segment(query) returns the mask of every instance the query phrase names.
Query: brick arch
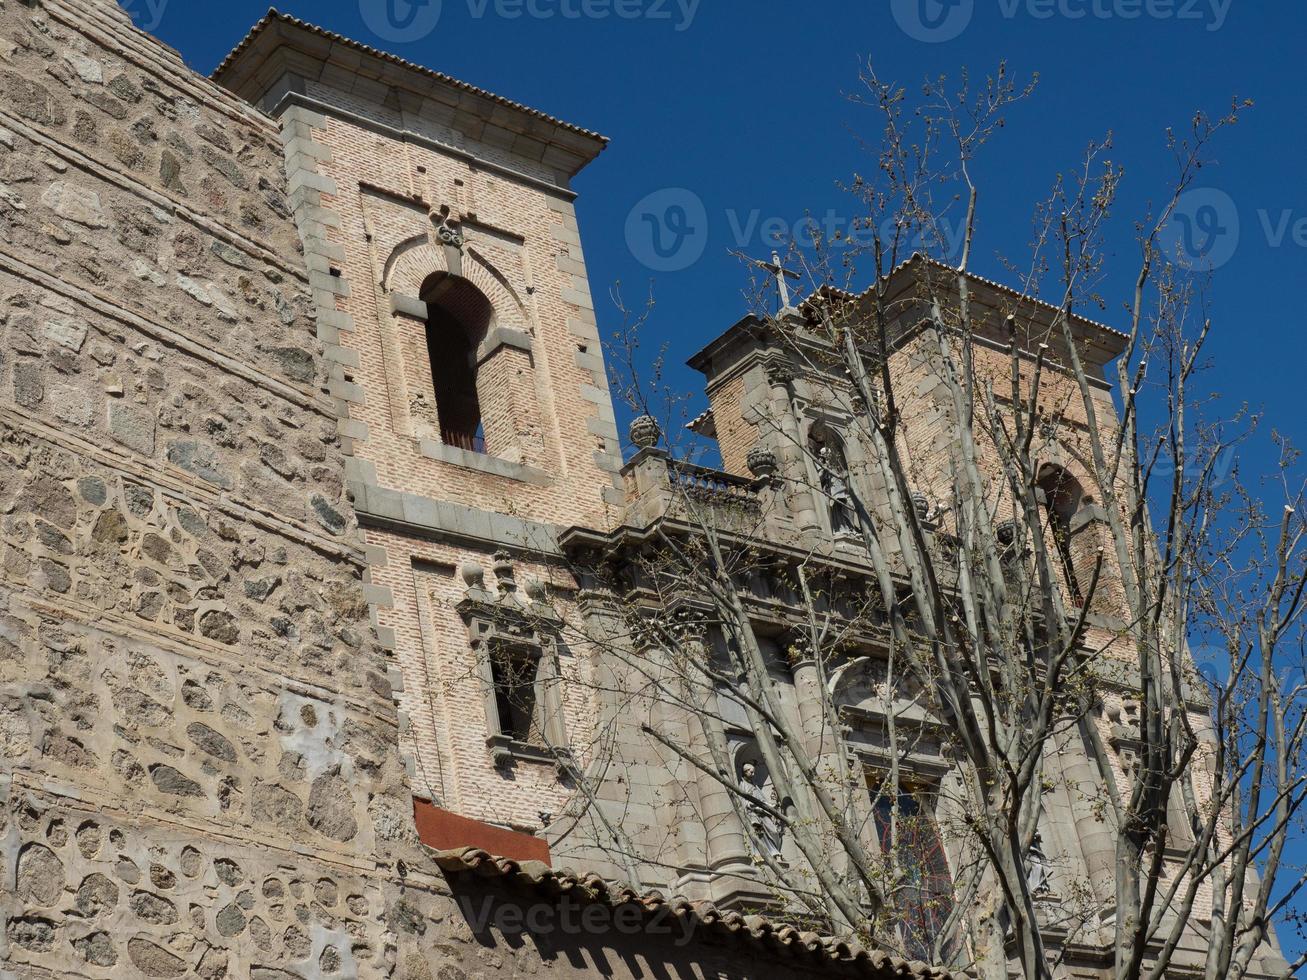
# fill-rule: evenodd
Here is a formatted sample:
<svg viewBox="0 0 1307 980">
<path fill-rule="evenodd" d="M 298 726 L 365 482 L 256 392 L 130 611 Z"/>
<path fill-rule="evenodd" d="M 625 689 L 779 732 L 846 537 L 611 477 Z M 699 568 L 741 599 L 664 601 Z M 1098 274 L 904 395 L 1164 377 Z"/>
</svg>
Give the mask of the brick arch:
<svg viewBox="0 0 1307 980">
<path fill-rule="evenodd" d="M 424 233 L 405 240 L 395 247 L 385 261 L 382 273 L 382 286 L 388 292 L 399 292 L 416 296 L 418 289 L 427 276 L 434 272 L 449 270 L 443 249 L 432 247 L 429 235 Z"/>
<path fill-rule="evenodd" d="M 512 309 L 516 313 L 515 322 L 506 324 L 524 329 L 526 325 L 525 305 L 508 280 L 485 255 L 473 245 L 468 248 L 464 258 L 464 274 L 494 302 L 497 310 L 501 308 L 498 301 L 499 296 L 503 296 L 505 310 Z M 470 265 L 467 261 L 469 257 L 473 260 Z"/>
<path fill-rule="evenodd" d="M 1068 595 L 1077 606 L 1083 607 L 1088 599 L 1100 610 L 1104 601 L 1102 592 L 1096 590 L 1091 598 L 1085 591 L 1092 581 L 1099 562 L 1098 554 L 1107 544 L 1099 524 L 1104 522 L 1102 510 L 1085 470 L 1071 454 L 1066 453 L 1055 443 L 1053 451 L 1040 454 L 1035 475 L 1042 511 L 1041 520 L 1045 522 L 1058 558 Z"/>
<path fill-rule="evenodd" d="M 1056 440 L 1052 440 L 1048 446 L 1033 460 L 1036 479 L 1040 476 L 1041 472 L 1053 469 L 1061 470 L 1079 486 L 1086 503 L 1097 503 L 1098 497 L 1090 472 L 1078 455 L 1072 452 Z"/>
<path fill-rule="evenodd" d="M 423 283 L 434 273 L 458 274 L 474 286 L 489 300 L 494 311 L 494 325 L 527 330 L 528 319 L 523 305 L 502 274 L 475 249 L 467 249 L 462 256 L 461 268 L 458 273 L 451 273 L 446 246 L 434 244 L 424 237 L 402 243 L 387 261 L 383 285 L 386 291 L 413 297 L 419 296 Z"/>
</svg>

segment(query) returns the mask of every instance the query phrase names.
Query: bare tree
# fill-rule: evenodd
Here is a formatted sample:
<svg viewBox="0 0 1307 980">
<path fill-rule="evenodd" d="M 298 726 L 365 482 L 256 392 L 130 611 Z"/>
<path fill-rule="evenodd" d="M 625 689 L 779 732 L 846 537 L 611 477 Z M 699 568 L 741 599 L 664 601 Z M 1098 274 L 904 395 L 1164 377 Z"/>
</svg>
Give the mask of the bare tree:
<svg viewBox="0 0 1307 980">
<path fill-rule="evenodd" d="M 625 472 L 629 503 L 617 528 L 564 535 L 584 615 L 559 618 L 587 660 L 597 729 L 575 733 L 574 803 L 552 828 L 557 845 L 603 850 L 631 877 L 673 882 L 696 870 L 717 889 L 826 931 L 990 977 L 1049 977 L 1106 966 L 1114 977 L 1287 975 L 1271 927 L 1294 916 L 1304 877 L 1285 852 L 1299 829 L 1307 780 L 1303 767 L 1304 500 L 1288 445 L 1274 481 L 1255 493 L 1230 464 L 1236 446 L 1259 433 L 1255 414 L 1212 418 L 1204 387 L 1208 276 L 1165 248 L 1165 231 L 1217 133 L 1236 121 L 1244 103 L 1217 120 L 1198 114 L 1185 137 L 1169 136 L 1177 175 L 1162 204 L 1136 224 L 1140 258 L 1132 296 L 1112 305 L 1097 294 L 1108 280 L 1104 242 L 1123 173 L 1107 160 L 1111 140 L 1093 144 L 1036 210 L 1030 256 L 1007 264 L 1017 288 L 1002 287 L 971 272 L 982 214 L 975 166 L 1013 105 L 1033 95 L 1002 67 L 982 83 L 929 81 L 918 101 L 866 70 L 862 100 L 883 120 L 874 176 L 849 185 L 864 212 L 850 240 L 822 240 L 758 267 L 753 314 L 700 358 L 718 378 L 713 410 L 725 471 L 673 457 L 647 419 Z M 676 414 L 656 361 L 653 377 L 632 375 L 624 393 L 642 413 Z M 634 789 L 635 769 L 660 769 L 654 817 Z M 614 356 L 633 365 L 647 321 L 635 317 Z M 1115 332 L 1086 315 L 1105 307 L 1129 327 Z M 803 301 L 791 305 L 785 264 L 803 277 Z M 1272 487 L 1285 497 L 1272 513 L 1260 497 Z"/>
</svg>

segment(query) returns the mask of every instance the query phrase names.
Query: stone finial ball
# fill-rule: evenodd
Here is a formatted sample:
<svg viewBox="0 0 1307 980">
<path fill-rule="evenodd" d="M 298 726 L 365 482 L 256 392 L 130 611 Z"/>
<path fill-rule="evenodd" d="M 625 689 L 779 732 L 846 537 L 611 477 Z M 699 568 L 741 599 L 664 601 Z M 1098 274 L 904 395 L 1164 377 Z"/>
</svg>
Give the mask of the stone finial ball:
<svg viewBox="0 0 1307 980">
<path fill-rule="evenodd" d="M 656 419 L 651 416 L 645 415 L 637 418 L 632 422 L 629 431 L 630 442 L 640 449 L 651 449 L 658 443 L 662 436 L 662 430 Z"/>
<path fill-rule="evenodd" d="M 477 561 L 467 560 L 460 564 L 458 570 L 467 590 L 484 589 L 485 570 Z"/>
</svg>

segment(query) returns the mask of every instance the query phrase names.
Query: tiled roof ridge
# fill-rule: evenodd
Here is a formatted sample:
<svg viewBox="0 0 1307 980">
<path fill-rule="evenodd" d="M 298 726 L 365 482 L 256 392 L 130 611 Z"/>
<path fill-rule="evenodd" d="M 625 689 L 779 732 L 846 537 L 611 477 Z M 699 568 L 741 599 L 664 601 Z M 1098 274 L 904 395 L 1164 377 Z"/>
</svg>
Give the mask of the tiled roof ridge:
<svg viewBox="0 0 1307 980">
<path fill-rule="evenodd" d="M 902 978 L 917 980 L 968 980 L 967 976 L 838 939 L 777 922 L 763 915 L 749 915 L 719 908 L 711 901 L 691 901 L 678 895 L 669 899 L 657 890 L 640 892 L 628 885 L 607 880 L 594 873 L 581 874 L 567 869 L 554 869 L 540 861 L 519 862 L 508 858 L 496 857 L 474 846 L 432 852 L 437 865 L 446 873 L 467 873 L 489 878 L 504 878 L 554 897 L 578 892 L 590 901 L 605 902 L 613 906 L 636 903 L 651 913 L 667 906 L 673 915 L 696 918 L 700 923 L 741 939 L 768 944 L 770 952 L 778 949 L 857 971 L 870 980 Z"/>
<path fill-rule="evenodd" d="M 1031 303 L 1039 307 L 1055 311 L 1061 309 L 1054 304 L 967 269 L 966 275 L 968 279 L 1014 297 Z M 921 252 L 914 252 L 885 274 L 884 279 L 888 280 L 914 262 L 923 262 L 937 269 L 957 273 L 958 269 Z M 1129 339 L 1129 334 L 1125 333 L 1082 314 L 1072 313 L 1072 318 L 1120 339 Z M 852 293 L 838 287 L 822 286 L 822 291 L 841 293 L 850 298 L 860 299 L 871 294 L 876 286 L 872 285 L 860 293 Z"/>
<path fill-rule="evenodd" d="M 211 73 L 210 78 L 215 81 L 253 42 L 260 33 L 274 21 L 286 23 L 356 50 L 428 76 L 467 92 L 490 100 L 498 104 L 527 114 L 567 130 L 575 134 L 599 141 L 605 145 L 609 142 L 608 138 L 598 133 L 567 122 L 542 111 L 499 95 L 431 68 L 411 62 L 391 53 L 370 46 L 348 37 L 279 11 L 274 7 L 269 10 Z"/>
</svg>

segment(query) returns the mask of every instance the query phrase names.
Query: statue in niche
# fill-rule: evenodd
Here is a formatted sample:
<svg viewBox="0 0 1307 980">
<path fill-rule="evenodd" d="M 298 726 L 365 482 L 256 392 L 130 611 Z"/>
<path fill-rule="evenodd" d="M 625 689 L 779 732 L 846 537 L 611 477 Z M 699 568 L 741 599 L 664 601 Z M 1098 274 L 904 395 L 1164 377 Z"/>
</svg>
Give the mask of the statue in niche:
<svg viewBox="0 0 1307 980">
<path fill-rule="evenodd" d="M 854 535 L 858 533 L 853 498 L 848 479 L 848 469 L 842 449 L 833 437 L 817 433 L 814 437 L 814 446 L 817 463 L 820 474 L 821 488 L 828 502 L 832 534 Z"/>
<path fill-rule="evenodd" d="M 1037 897 L 1049 895 L 1052 891 L 1050 882 L 1051 872 L 1049 860 L 1043 848 L 1042 834 L 1037 831 L 1033 839 L 1028 856 L 1028 886 L 1032 895 Z"/>
<path fill-rule="evenodd" d="M 760 774 L 754 762 L 744 762 L 741 771 L 740 789 L 746 800 L 746 810 L 749 816 L 753 841 L 766 847 L 770 858 L 781 859 L 785 828 L 775 812 L 780 806 L 772 780 L 765 772 Z"/>
</svg>

